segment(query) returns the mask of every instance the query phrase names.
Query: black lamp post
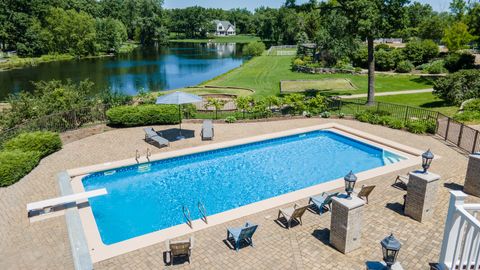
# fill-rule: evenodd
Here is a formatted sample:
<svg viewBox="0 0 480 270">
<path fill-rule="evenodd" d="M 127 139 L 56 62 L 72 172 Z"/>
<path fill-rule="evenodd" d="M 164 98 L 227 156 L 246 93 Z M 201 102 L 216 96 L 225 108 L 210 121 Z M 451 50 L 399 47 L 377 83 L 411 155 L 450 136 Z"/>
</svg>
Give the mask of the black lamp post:
<svg viewBox="0 0 480 270">
<path fill-rule="evenodd" d="M 351 193 L 353 192 L 355 184 L 357 180 L 357 178 L 353 172 L 351 171 L 344 177 L 345 183 L 345 190 L 348 196 L 348 198 L 351 198 Z"/>
<path fill-rule="evenodd" d="M 392 265 L 394 265 L 396 261 L 401 245 L 399 241 L 391 234 L 391 235 L 385 238 L 381 241 L 382 250 L 383 254 L 383 259 L 387 267 L 387 269 L 391 269 Z"/>
<path fill-rule="evenodd" d="M 423 173 L 427 173 L 427 171 L 429 168 L 434 157 L 433 153 L 429 150 L 422 154 L 422 166 L 424 170 Z"/>
</svg>

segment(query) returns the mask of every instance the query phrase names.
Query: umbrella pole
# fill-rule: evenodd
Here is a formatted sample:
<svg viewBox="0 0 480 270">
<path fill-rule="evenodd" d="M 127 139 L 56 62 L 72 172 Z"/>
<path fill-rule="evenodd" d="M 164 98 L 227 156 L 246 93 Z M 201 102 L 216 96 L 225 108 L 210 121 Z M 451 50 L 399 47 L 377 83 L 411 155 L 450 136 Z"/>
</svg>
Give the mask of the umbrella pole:
<svg viewBox="0 0 480 270">
<path fill-rule="evenodd" d="M 181 104 L 179 104 L 179 118 L 180 122 L 179 124 L 180 126 L 179 137 L 182 137 L 182 128 L 181 124 L 182 124 L 181 107 Z"/>
</svg>

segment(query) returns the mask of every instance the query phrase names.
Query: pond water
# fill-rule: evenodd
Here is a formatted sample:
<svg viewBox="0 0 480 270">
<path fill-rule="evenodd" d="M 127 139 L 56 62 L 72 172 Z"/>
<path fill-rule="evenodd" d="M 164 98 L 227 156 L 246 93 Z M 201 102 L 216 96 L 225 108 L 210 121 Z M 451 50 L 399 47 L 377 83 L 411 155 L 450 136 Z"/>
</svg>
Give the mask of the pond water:
<svg viewBox="0 0 480 270">
<path fill-rule="evenodd" d="M 222 74 L 241 65 L 244 60 L 241 54 L 242 45 L 230 43 L 173 43 L 163 47 L 138 47 L 132 53 L 111 57 L 44 63 L 37 66 L 0 72 L 0 100 L 5 99 L 9 93 L 14 93 L 23 90 L 29 90 L 33 88 L 32 81 L 49 80 L 65 80 L 69 78 L 75 81 L 89 79 L 94 82 L 96 90 L 107 88 L 134 96 L 139 90 L 150 91 L 169 90 L 189 86 L 193 86 Z"/>
</svg>

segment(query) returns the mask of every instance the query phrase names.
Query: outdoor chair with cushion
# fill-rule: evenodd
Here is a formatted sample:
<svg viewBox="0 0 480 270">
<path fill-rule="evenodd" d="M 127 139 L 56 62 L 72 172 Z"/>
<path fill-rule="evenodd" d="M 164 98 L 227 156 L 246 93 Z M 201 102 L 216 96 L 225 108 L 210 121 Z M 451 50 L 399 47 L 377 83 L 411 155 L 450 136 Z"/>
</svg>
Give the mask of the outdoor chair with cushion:
<svg viewBox="0 0 480 270">
<path fill-rule="evenodd" d="M 161 146 L 169 146 L 169 141 L 161 136 L 161 133 L 157 132 L 151 127 L 147 128 L 144 128 L 145 134 L 145 141 L 149 143 L 156 144 L 160 147 Z"/>
<path fill-rule="evenodd" d="M 212 140 L 214 136 L 214 132 L 213 121 L 211 120 L 204 120 L 203 123 L 201 133 L 202 140 Z"/>
<path fill-rule="evenodd" d="M 408 181 L 409 181 L 409 177 L 406 175 L 397 175 L 397 176 L 393 185 L 394 186 L 399 188 L 405 190 L 407 189 Z"/>
<path fill-rule="evenodd" d="M 193 237 L 190 237 L 189 240 L 179 241 L 173 241 L 167 240 L 166 243 L 166 252 L 169 257 L 168 261 L 172 264 L 175 257 L 183 257 L 187 259 L 190 264 L 191 262 L 191 254 L 193 247 Z"/>
<path fill-rule="evenodd" d="M 371 193 L 375 187 L 375 185 L 369 185 L 371 186 L 363 185 L 362 186 L 360 190 L 355 190 L 354 193 L 356 193 L 359 198 L 366 200 L 367 205 L 368 203 L 368 198 Z"/>
<path fill-rule="evenodd" d="M 238 252 L 241 242 L 244 241 L 246 242 L 253 247 L 254 247 L 253 241 L 252 237 L 258 227 L 259 226 L 249 222 L 245 222 L 247 223 L 242 227 L 234 228 L 227 228 L 227 239 L 225 240 L 229 241 L 233 240 L 235 250 Z"/>
<path fill-rule="evenodd" d="M 296 221 L 301 225 L 302 225 L 302 217 L 306 210 L 308 209 L 309 205 L 301 206 L 300 206 L 296 204 L 292 207 L 291 207 L 279 209 L 279 211 L 277 220 L 278 220 L 283 216 L 286 220 L 288 230 L 291 226 L 291 222 L 295 220 Z"/>
<path fill-rule="evenodd" d="M 309 198 L 309 204 L 313 203 L 318 210 L 318 213 L 321 214 L 323 213 L 325 209 L 326 209 L 330 210 L 331 208 L 332 199 L 337 196 L 338 196 L 339 192 L 334 193 L 330 193 L 324 192 L 320 195 L 315 196 Z"/>
</svg>

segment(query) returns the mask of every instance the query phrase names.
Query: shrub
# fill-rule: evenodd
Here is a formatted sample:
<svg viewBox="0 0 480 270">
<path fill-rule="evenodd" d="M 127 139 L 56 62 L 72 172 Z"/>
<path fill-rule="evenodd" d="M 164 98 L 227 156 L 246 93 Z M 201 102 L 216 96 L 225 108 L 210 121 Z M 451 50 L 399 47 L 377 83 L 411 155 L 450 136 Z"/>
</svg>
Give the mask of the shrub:
<svg viewBox="0 0 480 270">
<path fill-rule="evenodd" d="M 475 61 L 475 56 L 472 54 L 465 52 L 461 53 L 452 53 L 448 55 L 445 59 L 444 67 L 450 72 L 454 72 L 458 71 L 462 69 L 471 69 L 474 67 Z"/>
<path fill-rule="evenodd" d="M 32 151 L 34 152 L 38 152 L 41 158 L 42 158 L 61 149 L 62 147 L 62 143 L 60 137 L 57 133 L 51 132 L 37 132 L 23 133 L 5 142 L 3 146 L 5 150 L 9 151 L 20 150 L 18 151 L 28 152 Z"/>
<path fill-rule="evenodd" d="M 375 66 L 377 70 L 382 71 L 388 71 L 392 70 L 395 66 L 395 63 L 393 58 L 390 52 L 380 49 L 379 51 L 375 53 Z"/>
<path fill-rule="evenodd" d="M 246 56 L 260 56 L 264 52 L 266 48 L 264 43 L 262 42 L 250 42 L 252 43 L 248 43 L 243 49 L 243 54 Z"/>
<path fill-rule="evenodd" d="M 463 111 L 465 112 L 455 114 L 453 117 L 456 120 L 462 122 L 468 122 L 476 120 L 480 120 L 480 111 Z"/>
<path fill-rule="evenodd" d="M 470 101 L 466 102 L 463 108 L 464 111 L 473 111 L 480 112 L 480 98 L 476 98 L 478 99 L 468 100 Z"/>
<path fill-rule="evenodd" d="M 370 117 L 371 119 L 371 114 L 369 112 L 365 111 L 363 112 L 361 112 L 354 115 L 355 119 L 356 119 L 361 122 L 369 122 Z"/>
<path fill-rule="evenodd" d="M 353 65 L 356 67 L 364 68 L 368 68 L 368 49 L 366 46 L 362 46 L 354 52 L 351 58 L 352 58 Z"/>
<path fill-rule="evenodd" d="M 389 51 L 393 49 L 387 44 L 383 43 L 382 43 L 375 46 L 375 51 L 379 51 L 382 50 Z"/>
<path fill-rule="evenodd" d="M 409 132 L 417 134 L 424 134 L 427 132 L 428 128 L 428 127 L 424 122 L 416 120 L 412 121 L 407 122 L 406 127 Z"/>
<path fill-rule="evenodd" d="M 178 114 L 178 108 L 174 105 L 141 105 L 137 106 L 121 106 L 110 109 L 106 112 L 108 124 L 114 126 L 123 126 L 127 127 L 148 125 L 169 124 L 177 124 L 180 122 L 180 118 Z"/>
<path fill-rule="evenodd" d="M 438 61 L 434 61 L 424 66 L 423 70 L 425 73 L 432 74 L 437 74 L 446 73 L 447 70 L 444 67 L 444 61 L 442 60 L 436 60 Z"/>
<path fill-rule="evenodd" d="M 446 77 L 438 79 L 434 83 L 434 93 L 441 98 L 450 103 L 460 105 L 464 101 L 473 98 L 480 98 L 480 70 L 462 70 L 455 73 L 447 75 Z"/>
<path fill-rule="evenodd" d="M 320 116 L 322 118 L 330 118 L 331 117 L 331 113 L 327 111 L 325 111 L 321 113 Z"/>
<path fill-rule="evenodd" d="M 303 59 L 297 58 L 293 61 L 293 65 L 296 66 L 302 66 L 306 63 L 302 60 Z"/>
<path fill-rule="evenodd" d="M 428 62 L 432 59 L 438 56 L 439 52 L 438 45 L 434 41 L 430 40 L 413 40 L 415 41 L 408 42 L 403 50 L 404 53 L 407 59 L 411 61 L 413 64 L 417 65 Z"/>
<path fill-rule="evenodd" d="M 339 112 L 338 117 L 341 119 L 345 118 L 345 114 L 344 113 L 340 113 Z"/>
<path fill-rule="evenodd" d="M 403 129 L 405 126 L 403 121 L 399 119 L 396 119 L 392 117 L 389 117 L 388 120 L 385 125 L 391 128 L 396 129 Z"/>
<path fill-rule="evenodd" d="M 229 116 L 225 118 L 225 122 L 228 123 L 234 123 L 238 120 L 233 116 Z"/>
<path fill-rule="evenodd" d="M 401 73 L 407 73 L 411 72 L 414 68 L 414 66 L 410 61 L 406 60 L 402 61 L 401 61 L 397 64 L 396 71 L 396 72 Z"/>
<path fill-rule="evenodd" d="M 0 152 L 0 187 L 8 186 L 18 181 L 36 167 L 40 159 L 40 154 L 37 152 L 23 152 L 19 150 L 15 150 L 13 151 L 6 151 Z"/>
</svg>

